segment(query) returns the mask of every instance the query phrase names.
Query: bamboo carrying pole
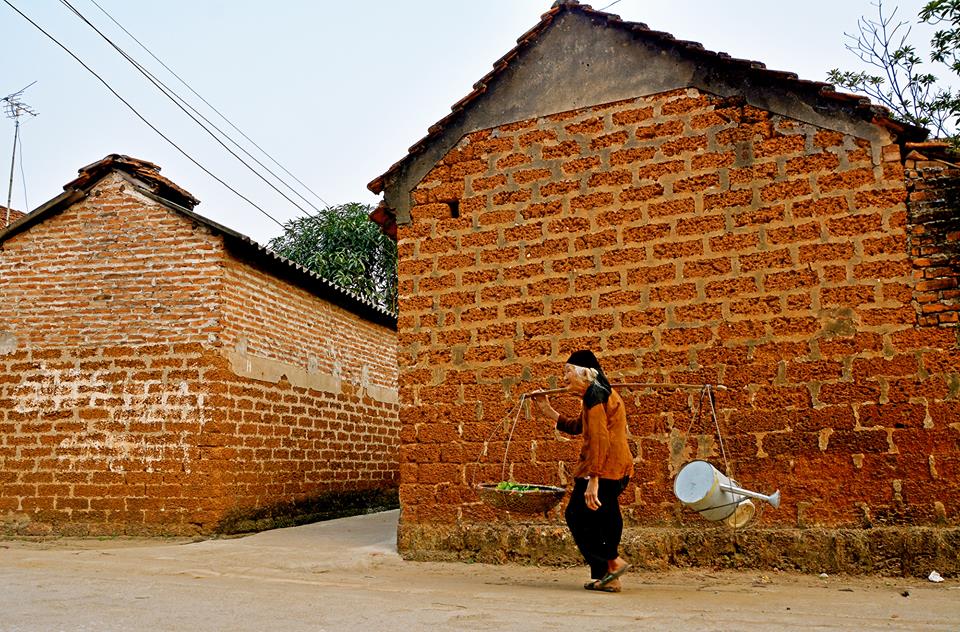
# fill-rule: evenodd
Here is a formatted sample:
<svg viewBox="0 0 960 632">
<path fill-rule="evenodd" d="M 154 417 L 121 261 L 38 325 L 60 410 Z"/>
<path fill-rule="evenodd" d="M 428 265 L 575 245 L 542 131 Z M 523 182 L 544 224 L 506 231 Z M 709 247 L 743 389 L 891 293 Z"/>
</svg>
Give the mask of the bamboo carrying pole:
<svg viewBox="0 0 960 632">
<path fill-rule="evenodd" d="M 678 389 L 703 389 L 706 385 L 716 390 L 729 390 L 728 386 L 716 384 L 682 384 L 660 383 L 612 383 L 611 387 L 621 387 L 663 388 Z M 530 397 L 568 392 L 568 388 L 545 389 L 537 390 L 525 393 L 525 396 Z"/>
</svg>

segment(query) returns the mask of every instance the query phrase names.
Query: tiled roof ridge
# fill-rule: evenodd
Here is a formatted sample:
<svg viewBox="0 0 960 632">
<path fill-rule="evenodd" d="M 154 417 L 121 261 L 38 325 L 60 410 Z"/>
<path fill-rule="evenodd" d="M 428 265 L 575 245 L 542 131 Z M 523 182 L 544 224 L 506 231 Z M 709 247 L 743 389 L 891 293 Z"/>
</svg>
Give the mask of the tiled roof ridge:
<svg viewBox="0 0 960 632">
<path fill-rule="evenodd" d="M 64 185 L 64 191 L 76 189 L 82 190 L 90 186 L 101 178 L 109 171 L 118 170 L 132 175 L 149 185 L 154 193 L 181 206 L 192 209 L 200 203 L 192 194 L 159 173 L 161 168 L 156 164 L 143 160 L 120 154 L 109 154 L 105 158 L 78 169 L 78 177 Z"/>
<path fill-rule="evenodd" d="M 800 79 L 796 73 L 769 69 L 761 62 L 733 57 L 726 53 L 707 50 L 701 43 L 677 39 L 670 33 L 650 29 L 645 23 L 625 21 L 618 15 L 593 9 L 590 5 L 580 3 L 575 0 L 557 0 L 546 13 L 541 16 L 541 20 L 517 39 L 517 45 L 493 64 L 493 69 L 474 84 L 471 92 L 451 106 L 451 113 L 430 126 L 427 134 L 408 149 L 408 154 L 367 185 L 369 190 L 376 194 L 382 193 L 390 175 L 396 172 L 410 156 L 420 152 L 455 118 L 471 103 L 485 93 L 491 80 L 504 71 L 515 58 L 564 11 L 579 12 L 591 17 L 605 20 L 608 25 L 629 30 L 655 40 L 680 47 L 686 52 L 754 73 L 761 77 L 786 84 L 829 100 L 852 107 L 866 118 L 877 124 L 892 128 L 896 132 L 911 132 L 918 134 L 926 130 L 894 121 L 888 108 L 873 103 L 865 96 L 835 91 L 835 87 L 830 83 Z"/>
</svg>

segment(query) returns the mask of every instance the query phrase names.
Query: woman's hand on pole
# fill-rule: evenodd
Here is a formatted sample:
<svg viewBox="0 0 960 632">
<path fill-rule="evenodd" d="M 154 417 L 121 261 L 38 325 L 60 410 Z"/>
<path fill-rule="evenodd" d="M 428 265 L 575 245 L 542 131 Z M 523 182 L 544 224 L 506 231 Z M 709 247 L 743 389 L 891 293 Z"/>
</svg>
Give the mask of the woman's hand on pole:
<svg viewBox="0 0 960 632">
<path fill-rule="evenodd" d="M 599 487 L 599 477 L 593 476 L 589 478 L 584 496 L 586 506 L 590 509 L 595 511 L 600 508 L 601 504 L 598 497 Z"/>
<path fill-rule="evenodd" d="M 554 421 L 558 421 L 559 415 L 550 404 L 547 396 L 543 394 L 538 394 L 531 397 L 536 405 L 539 412 L 543 416 Z"/>
</svg>

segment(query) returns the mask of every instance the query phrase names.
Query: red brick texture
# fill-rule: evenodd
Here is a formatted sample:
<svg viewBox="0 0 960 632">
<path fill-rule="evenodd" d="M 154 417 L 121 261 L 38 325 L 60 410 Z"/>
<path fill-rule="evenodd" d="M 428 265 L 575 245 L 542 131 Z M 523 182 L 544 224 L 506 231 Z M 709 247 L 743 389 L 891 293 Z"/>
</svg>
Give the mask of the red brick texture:
<svg viewBox="0 0 960 632">
<path fill-rule="evenodd" d="M 748 488 L 784 494 L 782 507 L 762 513 L 763 527 L 957 525 L 960 508 L 960 355 L 956 329 L 917 326 L 924 292 L 908 252 L 905 177 L 898 146 L 854 137 L 689 89 L 596 106 L 482 130 L 465 136 L 413 190 L 412 221 L 399 229 L 402 551 L 416 546 L 402 534 L 455 525 L 512 520 L 481 503 L 470 484 L 500 481 L 506 434 L 498 431 L 522 392 L 553 385 L 570 351 L 593 348 L 615 381 L 721 383 L 731 388 L 716 397 L 731 473 Z M 685 460 L 721 457 L 711 422 L 692 424 L 697 393 L 623 390 L 628 407 L 637 474 L 623 497 L 628 527 L 700 526 L 702 519 L 678 507 L 671 480 Z M 575 458 L 578 446 L 524 413 L 507 454 L 507 477 L 526 482 L 569 484 L 564 464 Z"/>
<path fill-rule="evenodd" d="M 960 215 L 957 210 L 960 199 L 960 169 L 948 162 L 940 160 L 926 160 L 914 153 L 906 162 L 910 212 L 909 247 L 914 269 L 914 296 L 920 308 L 919 323 L 925 326 L 960 327 Z"/>
<path fill-rule="evenodd" d="M 205 226 L 131 191 L 125 179 L 111 174 L 88 198 L 6 240 L 0 253 L 0 530 L 20 534 L 182 534 L 215 532 L 227 517 L 334 492 L 397 487 L 398 408 L 389 386 L 396 378 L 393 330 L 365 320 L 229 252 L 222 238 Z"/>
</svg>

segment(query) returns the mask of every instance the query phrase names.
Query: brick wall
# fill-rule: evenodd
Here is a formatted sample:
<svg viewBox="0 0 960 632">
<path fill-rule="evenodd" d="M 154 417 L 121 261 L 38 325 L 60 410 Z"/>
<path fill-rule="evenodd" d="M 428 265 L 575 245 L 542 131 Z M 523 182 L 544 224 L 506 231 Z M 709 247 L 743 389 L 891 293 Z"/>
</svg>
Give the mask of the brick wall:
<svg viewBox="0 0 960 632">
<path fill-rule="evenodd" d="M 18 534 L 206 533 L 269 510 L 293 512 L 324 493 L 396 488 L 396 395 L 389 387 L 394 334 L 389 328 L 373 324 L 276 277 L 224 247 L 224 239 L 206 226 L 133 192 L 129 181 L 114 173 L 100 182 L 90 196 L 5 241 L 0 252 L 0 530 Z M 312 357 L 320 357 L 329 339 L 342 341 L 340 380 Z"/>
<path fill-rule="evenodd" d="M 241 260 L 231 258 L 226 261 L 222 339 L 232 366 L 218 380 L 221 390 L 210 404 L 217 409 L 218 427 L 235 442 L 223 449 L 237 476 L 234 486 L 236 507 L 264 507 L 283 499 L 333 491 L 397 488 L 398 482 L 397 452 L 399 428 L 397 420 L 395 333 L 389 328 L 363 321 L 354 315 Z M 248 365 L 264 372 L 259 375 L 247 369 Z"/>
<path fill-rule="evenodd" d="M 915 279 L 915 299 L 920 305 L 919 325 L 960 326 L 960 215 L 957 210 L 960 204 L 960 168 L 944 160 L 932 160 L 913 151 L 906 159 L 910 217 L 909 244 Z"/>
<path fill-rule="evenodd" d="M 595 349 L 610 376 L 644 382 L 721 383 L 732 387 L 716 400 L 732 474 L 750 489 L 783 492 L 783 505 L 762 515 L 762 527 L 786 529 L 958 524 L 960 350 L 955 329 L 916 327 L 915 281 L 907 247 L 904 171 L 897 145 L 867 141 L 689 89 L 598 106 L 478 131 L 463 138 L 412 192 L 411 223 L 399 227 L 401 448 L 401 549 L 408 555 L 523 556 L 495 534 L 489 542 L 463 534 L 499 520 L 540 542 L 534 531 L 480 503 L 470 484 L 500 481 L 505 434 L 495 432 L 524 391 L 555 384 L 565 357 L 578 347 Z M 709 423 L 691 428 L 696 393 L 631 390 L 625 392 L 637 475 L 623 497 L 629 527 L 667 529 L 660 559 L 681 560 L 690 554 L 685 538 L 703 539 L 703 520 L 681 510 L 672 494 L 672 478 L 684 462 L 695 457 L 719 461 L 720 453 Z M 509 478 L 531 482 L 569 484 L 564 465 L 575 458 L 577 445 L 524 414 L 508 454 Z M 771 555 L 755 563 L 803 565 Z"/>
</svg>

